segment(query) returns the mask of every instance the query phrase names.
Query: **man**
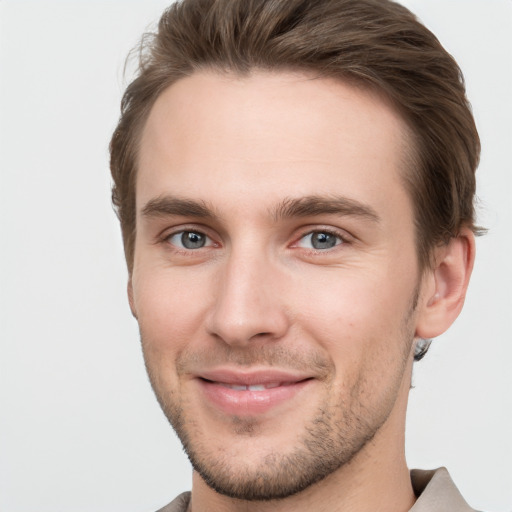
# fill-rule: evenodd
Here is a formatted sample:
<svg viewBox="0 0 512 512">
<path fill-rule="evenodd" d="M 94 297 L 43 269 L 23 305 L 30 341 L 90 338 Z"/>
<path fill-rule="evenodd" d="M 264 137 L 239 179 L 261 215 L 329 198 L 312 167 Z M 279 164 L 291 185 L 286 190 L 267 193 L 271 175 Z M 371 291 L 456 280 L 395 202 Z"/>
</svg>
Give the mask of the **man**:
<svg viewBox="0 0 512 512">
<path fill-rule="evenodd" d="M 156 36 L 145 40 L 139 73 L 124 95 L 122 115 L 111 142 L 111 167 L 114 180 L 113 199 L 121 221 L 129 274 L 128 294 L 132 311 L 139 323 L 145 362 L 156 397 L 183 444 L 194 468 L 192 492 L 182 495 L 162 511 L 202 510 L 320 510 L 391 511 L 470 510 L 445 471 L 409 473 L 404 456 L 405 415 L 413 362 L 424 356 L 431 339 L 446 331 L 461 311 L 474 259 L 474 191 L 480 144 L 458 67 L 435 38 L 406 8 L 387 0 L 185 0 L 171 6 L 162 16 Z"/>
</svg>

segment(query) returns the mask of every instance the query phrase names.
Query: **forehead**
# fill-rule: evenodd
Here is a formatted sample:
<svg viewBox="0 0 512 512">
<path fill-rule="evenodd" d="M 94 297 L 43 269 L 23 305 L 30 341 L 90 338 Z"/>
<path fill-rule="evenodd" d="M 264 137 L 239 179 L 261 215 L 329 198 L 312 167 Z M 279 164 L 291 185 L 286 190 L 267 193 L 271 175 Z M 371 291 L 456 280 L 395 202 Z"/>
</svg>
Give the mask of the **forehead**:
<svg viewBox="0 0 512 512">
<path fill-rule="evenodd" d="M 139 156 L 139 173 L 137 181 L 137 209 L 160 194 L 170 193 L 181 196 L 198 195 L 203 199 L 222 202 L 229 198 L 234 203 L 234 199 L 259 194 L 261 201 L 305 195 L 347 194 L 359 201 L 370 193 L 377 200 L 383 184 L 404 189 L 399 175 L 404 168 L 409 140 L 407 128 L 401 117 L 384 98 L 377 94 L 334 79 L 319 78 L 293 73 L 254 72 L 245 77 L 209 72 L 202 72 L 178 81 L 162 93 L 153 106 L 143 131 Z"/>
</svg>

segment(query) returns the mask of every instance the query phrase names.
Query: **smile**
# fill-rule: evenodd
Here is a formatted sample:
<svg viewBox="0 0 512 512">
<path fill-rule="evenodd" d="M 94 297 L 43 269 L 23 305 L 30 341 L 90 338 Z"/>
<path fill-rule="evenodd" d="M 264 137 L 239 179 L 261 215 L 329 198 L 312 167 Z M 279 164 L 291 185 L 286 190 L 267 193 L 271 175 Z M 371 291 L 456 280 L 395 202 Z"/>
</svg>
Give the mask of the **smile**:
<svg viewBox="0 0 512 512">
<path fill-rule="evenodd" d="M 316 381 L 312 376 L 296 375 L 283 372 L 268 371 L 245 373 L 222 371 L 213 371 L 205 372 L 196 379 L 200 393 L 208 407 L 224 414 L 242 416 L 259 416 L 271 410 L 279 410 L 288 408 L 297 403 L 298 397 Z"/>
<path fill-rule="evenodd" d="M 222 383 L 217 383 L 218 385 L 237 391 L 262 391 L 275 388 L 282 386 L 291 385 L 292 383 L 277 382 L 275 383 L 260 384 L 248 385 L 232 384 Z"/>
</svg>

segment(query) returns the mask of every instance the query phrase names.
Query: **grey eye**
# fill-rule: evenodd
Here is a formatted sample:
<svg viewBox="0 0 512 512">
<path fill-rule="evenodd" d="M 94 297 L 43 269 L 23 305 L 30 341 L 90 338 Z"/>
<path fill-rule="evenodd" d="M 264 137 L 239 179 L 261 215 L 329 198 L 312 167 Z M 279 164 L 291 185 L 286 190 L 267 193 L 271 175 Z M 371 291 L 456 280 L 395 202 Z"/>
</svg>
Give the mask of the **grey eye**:
<svg viewBox="0 0 512 512">
<path fill-rule="evenodd" d="M 342 243 L 341 237 L 332 233 L 327 232 L 323 231 L 316 231 L 308 234 L 303 237 L 300 241 L 298 245 L 301 247 L 318 250 L 325 250 L 330 249 Z"/>
<path fill-rule="evenodd" d="M 316 249 L 328 249 L 334 247 L 338 242 L 338 237 L 329 233 L 318 232 L 311 235 L 311 245 Z"/>
<path fill-rule="evenodd" d="M 200 248 L 204 246 L 206 241 L 206 237 L 200 233 L 192 232 L 183 232 L 181 239 L 182 243 L 185 248 L 191 249 L 195 249 Z"/>
<path fill-rule="evenodd" d="M 176 233 L 169 237 L 169 242 L 177 247 L 191 250 L 198 249 L 202 248 L 208 245 L 210 245 L 210 241 L 208 237 L 202 233 L 193 231 L 183 231 Z"/>
</svg>

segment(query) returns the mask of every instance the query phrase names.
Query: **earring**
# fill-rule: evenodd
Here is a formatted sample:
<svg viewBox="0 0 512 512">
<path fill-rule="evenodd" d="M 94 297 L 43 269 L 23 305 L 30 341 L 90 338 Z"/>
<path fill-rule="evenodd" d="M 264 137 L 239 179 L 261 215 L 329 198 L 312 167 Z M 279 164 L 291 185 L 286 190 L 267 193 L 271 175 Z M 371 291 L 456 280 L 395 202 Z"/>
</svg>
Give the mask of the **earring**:
<svg viewBox="0 0 512 512">
<path fill-rule="evenodd" d="M 432 339 L 429 339 L 419 338 L 416 343 L 414 351 L 414 360 L 417 361 L 421 360 L 425 355 L 429 349 L 430 346 L 432 342 Z"/>
</svg>

